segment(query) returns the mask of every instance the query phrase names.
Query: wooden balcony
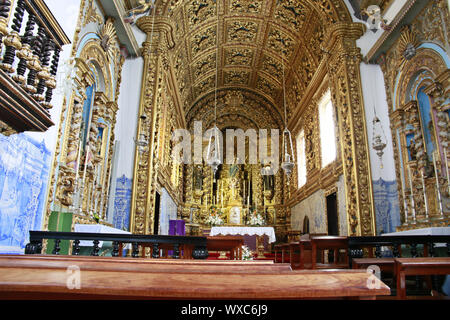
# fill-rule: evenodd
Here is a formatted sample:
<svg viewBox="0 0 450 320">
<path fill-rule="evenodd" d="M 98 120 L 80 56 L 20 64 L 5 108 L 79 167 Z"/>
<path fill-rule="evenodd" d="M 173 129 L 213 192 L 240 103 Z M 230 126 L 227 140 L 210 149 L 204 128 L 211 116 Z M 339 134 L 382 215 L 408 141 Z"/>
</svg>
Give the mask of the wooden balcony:
<svg viewBox="0 0 450 320">
<path fill-rule="evenodd" d="M 27 131 L 34 131 L 43 132 L 53 125 L 49 111 L 52 107 L 51 102 L 56 83 L 56 77 L 59 61 L 59 56 L 63 46 L 70 43 L 64 32 L 46 5 L 43 0 L 17 0 L 15 9 L 11 11 L 12 1 L 3 1 L 0 5 L 0 47 L 1 51 L 0 62 L 0 133 L 6 135 Z M 8 29 L 8 22 L 11 18 L 12 22 Z"/>
</svg>

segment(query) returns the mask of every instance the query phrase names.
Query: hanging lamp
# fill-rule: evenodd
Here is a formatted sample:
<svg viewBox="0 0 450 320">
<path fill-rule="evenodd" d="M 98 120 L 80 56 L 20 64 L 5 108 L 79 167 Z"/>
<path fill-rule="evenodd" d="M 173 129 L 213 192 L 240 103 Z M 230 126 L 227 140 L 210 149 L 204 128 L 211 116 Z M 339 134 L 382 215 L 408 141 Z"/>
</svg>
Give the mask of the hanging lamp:
<svg viewBox="0 0 450 320">
<path fill-rule="evenodd" d="M 282 67 L 283 73 L 283 94 L 284 116 L 284 124 L 285 128 L 283 132 L 283 160 L 281 166 L 287 176 L 289 177 L 294 167 L 295 159 L 293 149 L 292 137 L 290 132 L 287 127 L 287 113 L 286 104 L 285 81 L 284 57 L 284 50 L 283 53 Z"/>
<path fill-rule="evenodd" d="M 216 34 L 216 41 L 217 45 L 216 52 L 216 64 L 215 87 L 214 115 L 214 127 L 210 136 L 208 146 L 207 157 L 206 161 L 213 171 L 215 177 L 217 171 L 219 167 L 222 163 L 220 151 L 220 140 L 219 142 L 220 131 L 217 126 L 217 98 L 218 76 L 218 68 L 219 46 L 219 17 L 218 2 L 216 2 L 217 25 Z M 214 152 L 215 153 L 211 154 L 211 148 L 214 148 Z M 214 142 L 212 141 L 214 136 Z"/>
</svg>

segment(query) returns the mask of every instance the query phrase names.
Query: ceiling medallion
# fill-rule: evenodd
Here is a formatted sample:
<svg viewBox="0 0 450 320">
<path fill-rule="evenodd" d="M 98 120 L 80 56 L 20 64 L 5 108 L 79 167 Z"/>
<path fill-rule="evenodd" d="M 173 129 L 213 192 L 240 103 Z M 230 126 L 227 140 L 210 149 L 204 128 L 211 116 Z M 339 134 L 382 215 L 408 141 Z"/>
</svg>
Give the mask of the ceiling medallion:
<svg viewBox="0 0 450 320">
<path fill-rule="evenodd" d="M 227 105 L 231 107 L 238 107 L 242 105 L 244 101 L 244 98 L 242 92 L 238 91 L 233 91 L 235 92 L 228 92 L 225 99 Z"/>
</svg>

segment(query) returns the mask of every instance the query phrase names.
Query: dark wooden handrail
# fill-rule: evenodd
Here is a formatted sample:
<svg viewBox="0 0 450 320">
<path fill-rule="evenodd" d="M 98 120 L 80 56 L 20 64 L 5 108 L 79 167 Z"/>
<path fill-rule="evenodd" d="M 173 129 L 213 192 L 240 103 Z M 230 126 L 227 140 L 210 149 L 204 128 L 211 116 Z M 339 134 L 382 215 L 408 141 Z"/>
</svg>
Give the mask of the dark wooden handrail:
<svg viewBox="0 0 450 320">
<path fill-rule="evenodd" d="M 450 236 L 446 235 L 406 235 L 402 236 L 372 236 L 352 237 L 348 237 L 348 241 L 350 261 L 350 266 L 353 258 L 363 258 L 363 248 L 375 248 L 375 257 L 381 258 L 381 247 L 393 247 L 393 256 L 397 258 L 401 257 L 401 245 L 411 245 L 411 255 L 418 258 L 417 245 L 421 244 L 424 245 L 424 254 L 426 251 L 426 255 L 434 256 L 434 245 L 437 243 L 445 243 L 447 246 L 447 255 L 450 256 Z"/>
<path fill-rule="evenodd" d="M 51 239 L 55 240 L 53 254 L 59 254 L 59 244 L 61 240 L 74 240 L 73 255 L 79 255 L 79 244 L 81 240 L 93 240 L 93 252 L 90 254 L 97 257 L 99 249 L 98 245 L 100 241 L 113 241 L 113 256 L 119 256 L 119 244 L 130 243 L 133 245 L 133 257 L 138 257 L 139 245 L 149 244 L 156 248 L 162 245 L 166 245 L 173 246 L 175 251 L 179 250 L 180 246 L 189 246 L 193 247 L 192 254 L 192 258 L 197 259 L 205 259 L 208 257 L 207 244 L 207 237 L 185 236 L 163 235 L 145 235 L 123 234 L 101 233 L 60 232 L 46 231 L 30 231 L 30 242 L 26 245 L 25 254 L 41 254 L 42 250 L 42 243 L 44 239 Z M 153 257 L 157 257 L 155 254 Z"/>
</svg>

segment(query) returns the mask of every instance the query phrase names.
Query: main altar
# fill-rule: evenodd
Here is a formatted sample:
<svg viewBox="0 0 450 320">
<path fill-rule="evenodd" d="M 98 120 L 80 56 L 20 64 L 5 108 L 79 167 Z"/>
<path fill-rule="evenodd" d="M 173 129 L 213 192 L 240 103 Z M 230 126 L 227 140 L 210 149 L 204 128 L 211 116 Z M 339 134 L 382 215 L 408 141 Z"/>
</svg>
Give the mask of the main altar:
<svg viewBox="0 0 450 320">
<path fill-rule="evenodd" d="M 275 174 L 266 174 L 271 171 L 270 163 L 248 164 L 248 161 L 241 161 L 237 158 L 230 164 L 221 164 L 215 173 L 207 164 L 197 164 L 187 165 L 184 180 L 185 200 L 182 212 L 182 217 L 186 222 L 186 233 L 192 235 L 202 235 L 213 226 L 236 227 L 262 226 L 260 223 L 254 225 L 252 218 L 259 216 L 263 222 L 263 226 L 272 227 L 276 232 L 278 226 L 285 225 L 286 214 L 282 205 L 283 193 L 282 183 L 284 178 L 281 169 Z"/>
<path fill-rule="evenodd" d="M 248 227 L 230 226 L 226 227 L 216 226 L 210 230 L 210 236 L 216 236 L 223 235 L 221 236 L 235 235 L 239 235 L 246 236 L 244 235 L 252 236 L 256 236 L 256 246 L 258 258 L 264 258 L 264 236 L 267 236 L 269 243 L 274 243 L 276 240 L 275 232 L 273 227 Z"/>
</svg>

